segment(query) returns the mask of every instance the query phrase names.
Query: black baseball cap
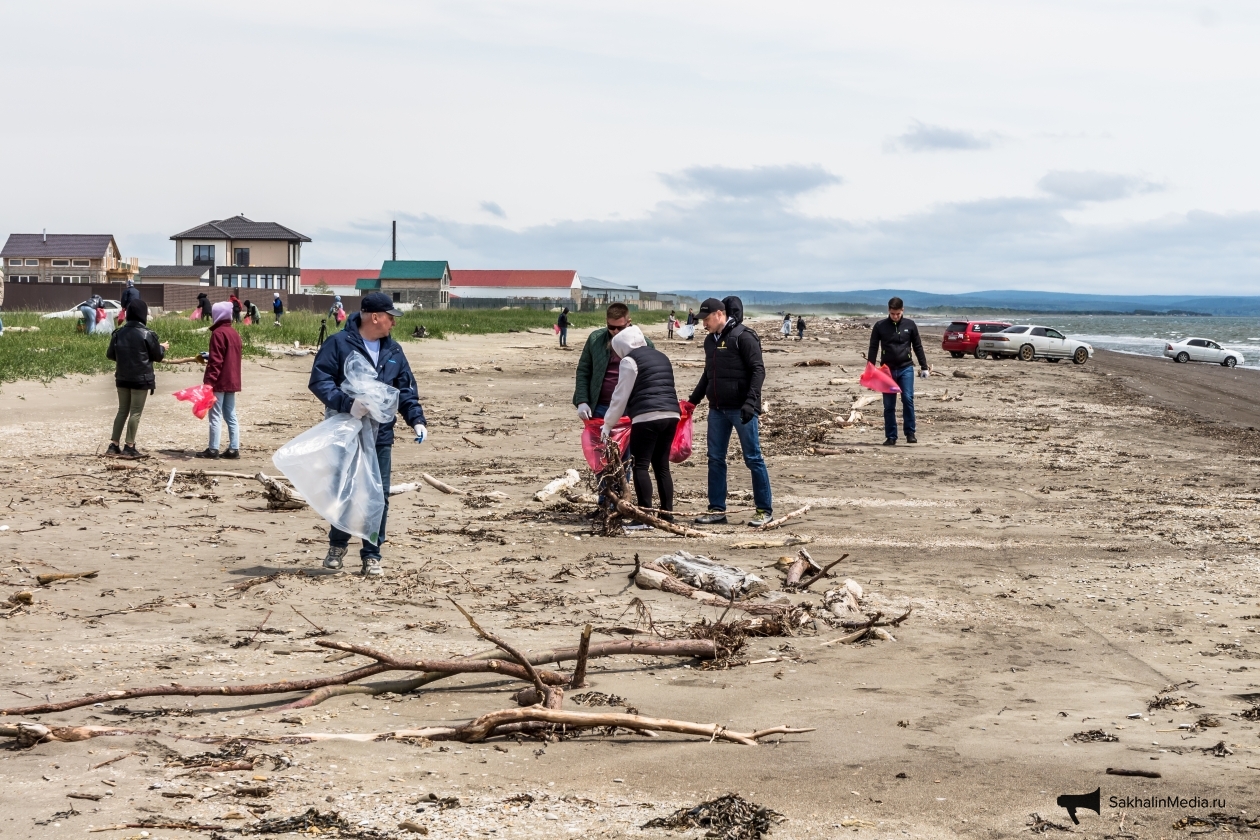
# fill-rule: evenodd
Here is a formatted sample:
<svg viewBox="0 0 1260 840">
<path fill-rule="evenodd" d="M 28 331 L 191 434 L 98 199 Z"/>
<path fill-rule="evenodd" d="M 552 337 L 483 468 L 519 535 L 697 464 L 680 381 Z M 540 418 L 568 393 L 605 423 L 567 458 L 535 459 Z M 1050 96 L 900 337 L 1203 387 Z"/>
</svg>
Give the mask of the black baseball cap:
<svg viewBox="0 0 1260 840">
<path fill-rule="evenodd" d="M 382 292 L 373 292 L 363 298 L 360 305 L 360 311 L 364 313 L 387 313 L 397 318 L 402 316 L 402 312 L 395 308 L 394 302 L 390 296 Z"/>
<path fill-rule="evenodd" d="M 697 313 L 702 318 L 706 317 L 711 314 L 718 311 L 725 312 L 725 306 L 721 300 L 714 298 L 707 298 L 701 305 Z"/>
</svg>

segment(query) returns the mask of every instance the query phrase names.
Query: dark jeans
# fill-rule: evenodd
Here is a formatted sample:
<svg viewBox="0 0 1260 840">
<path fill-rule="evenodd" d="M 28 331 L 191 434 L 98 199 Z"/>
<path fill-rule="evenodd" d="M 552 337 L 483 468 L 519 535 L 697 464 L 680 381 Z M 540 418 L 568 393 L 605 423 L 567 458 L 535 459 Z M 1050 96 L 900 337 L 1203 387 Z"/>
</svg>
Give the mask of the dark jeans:
<svg viewBox="0 0 1260 840">
<path fill-rule="evenodd" d="M 386 524 L 389 508 L 389 493 L 392 465 L 392 446 L 377 446 L 376 452 L 385 498 L 385 508 L 382 514 L 379 531 L 381 542 L 385 542 L 386 534 Z M 348 547 L 351 535 L 335 527 L 330 527 L 329 538 L 330 546 L 344 548 Z M 374 544 L 364 538 L 360 553 L 361 559 L 380 558 L 380 544 Z"/>
<path fill-rule="evenodd" d="M 914 407 L 914 391 L 915 369 L 912 364 L 891 372 L 890 374 L 901 390 L 900 398 L 902 404 L 904 429 L 907 436 L 914 435 L 916 430 Z M 897 440 L 896 406 L 898 394 L 883 394 L 885 437 L 893 440 Z"/>
<path fill-rule="evenodd" d="M 709 508 L 725 511 L 727 491 L 727 467 L 726 458 L 732 430 L 737 433 L 743 453 L 744 462 L 751 472 L 754 498 L 757 509 L 768 512 L 772 511 L 772 496 L 768 471 L 760 449 L 758 419 L 755 415 L 746 425 L 740 421 L 740 409 L 718 409 L 710 407 L 707 426 L 708 486 Z"/>
<path fill-rule="evenodd" d="M 633 458 L 633 478 L 638 506 L 644 508 L 652 508 L 652 482 L 649 470 L 655 475 L 661 504 L 660 509 L 668 511 L 673 509 L 673 488 L 669 457 L 678 422 L 678 418 L 665 418 L 656 420 L 633 424 L 630 437 L 629 450 Z"/>
<path fill-rule="evenodd" d="M 562 347 L 567 346 L 567 327 L 561 327 L 559 331 L 559 345 Z"/>
</svg>

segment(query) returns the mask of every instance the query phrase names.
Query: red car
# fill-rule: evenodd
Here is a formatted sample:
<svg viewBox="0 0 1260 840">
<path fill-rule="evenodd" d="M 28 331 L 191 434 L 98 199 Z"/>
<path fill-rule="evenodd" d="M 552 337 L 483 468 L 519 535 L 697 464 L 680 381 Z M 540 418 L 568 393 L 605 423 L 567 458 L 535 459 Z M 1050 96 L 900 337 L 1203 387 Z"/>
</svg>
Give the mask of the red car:
<svg viewBox="0 0 1260 840">
<path fill-rule="evenodd" d="M 992 321 L 956 321 L 949 324 L 945 329 L 942 345 L 942 349 L 948 352 L 955 358 L 962 358 L 966 355 L 971 354 L 979 358 L 983 356 L 977 352 L 978 343 L 982 334 L 999 332 L 1012 325 L 1008 322 Z"/>
</svg>

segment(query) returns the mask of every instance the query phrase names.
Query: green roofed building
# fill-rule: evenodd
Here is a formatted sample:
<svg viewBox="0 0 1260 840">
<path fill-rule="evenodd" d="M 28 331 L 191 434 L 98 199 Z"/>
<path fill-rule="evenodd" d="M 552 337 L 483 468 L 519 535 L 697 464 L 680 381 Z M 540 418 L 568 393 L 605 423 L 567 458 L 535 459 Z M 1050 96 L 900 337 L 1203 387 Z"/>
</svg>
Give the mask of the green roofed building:
<svg viewBox="0 0 1260 840">
<path fill-rule="evenodd" d="M 356 288 L 363 294 L 379 291 L 389 294 L 395 302 L 412 305 L 417 308 L 434 309 L 447 309 L 449 305 L 450 289 L 450 271 L 448 262 L 443 260 L 386 260 L 383 264 L 378 278 L 361 278 L 356 281 Z"/>
</svg>

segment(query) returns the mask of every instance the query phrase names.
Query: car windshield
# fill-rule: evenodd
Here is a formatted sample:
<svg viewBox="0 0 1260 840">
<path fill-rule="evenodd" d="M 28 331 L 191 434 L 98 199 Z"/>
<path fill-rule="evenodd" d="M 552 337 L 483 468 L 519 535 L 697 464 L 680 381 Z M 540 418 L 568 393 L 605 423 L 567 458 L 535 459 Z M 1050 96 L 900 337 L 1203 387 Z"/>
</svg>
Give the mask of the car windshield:
<svg viewBox="0 0 1260 840">
<path fill-rule="evenodd" d="M 951 322 L 946 329 L 949 332 L 965 332 L 967 327 L 966 322 Z"/>
<path fill-rule="evenodd" d="M 1022 334 L 1027 332 L 1030 328 L 1029 326 L 1012 326 L 1001 331 L 1001 332 L 1011 334 Z"/>
</svg>

